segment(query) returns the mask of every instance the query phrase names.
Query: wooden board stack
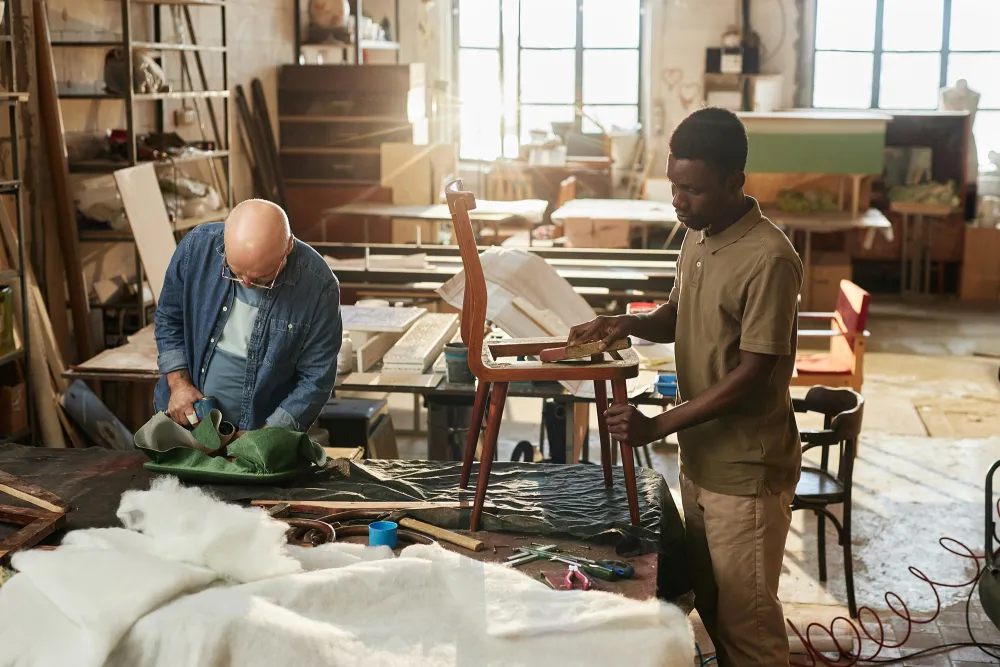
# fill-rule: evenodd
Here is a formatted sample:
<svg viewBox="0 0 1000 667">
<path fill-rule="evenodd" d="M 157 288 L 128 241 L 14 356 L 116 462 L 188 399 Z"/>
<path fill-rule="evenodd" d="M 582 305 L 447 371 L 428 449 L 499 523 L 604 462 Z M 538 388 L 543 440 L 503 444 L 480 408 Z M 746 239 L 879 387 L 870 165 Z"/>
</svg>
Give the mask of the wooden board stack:
<svg viewBox="0 0 1000 667">
<path fill-rule="evenodd" d="M 459 325 L 459 319 L 457 314 L 430 313 L 425 315 L 411 327 L 384 357 L 383 370 L 393 372 L 423 373 L 440 355 L 446 343 L 451 340 Z"/>
<path fill-rule="evenodd" d="M 426 308 L 398 308 L 374 306 L 341 306 L 341 313 L 344 329 L 350 333 L 355 352 L 355 363 L 354 370 L 359 373 L 363 373 L 375 366 L 400 338 L 421 317 L 426 313 Z"/>
</svg>

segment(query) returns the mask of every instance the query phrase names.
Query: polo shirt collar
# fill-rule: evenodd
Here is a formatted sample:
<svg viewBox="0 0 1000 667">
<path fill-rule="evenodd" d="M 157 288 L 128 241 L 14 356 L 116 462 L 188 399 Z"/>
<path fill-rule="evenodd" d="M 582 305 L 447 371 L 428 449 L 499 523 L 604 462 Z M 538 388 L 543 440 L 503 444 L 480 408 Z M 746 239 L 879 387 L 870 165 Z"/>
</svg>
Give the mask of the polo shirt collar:
<svg viewBox="0 0 1000 667">
<path fill-rule="evenodd" d="M 735 223 L 721 232 L 711 235 L 706 234 L 704 242 L 707 249 L 710 253 L 714 253 L 738 241 L 750 231 L 761 220 L 762 216 L 759 204 L 753 197 L 746 197 L 752 204 L 749 211 Z"/>
</svg>

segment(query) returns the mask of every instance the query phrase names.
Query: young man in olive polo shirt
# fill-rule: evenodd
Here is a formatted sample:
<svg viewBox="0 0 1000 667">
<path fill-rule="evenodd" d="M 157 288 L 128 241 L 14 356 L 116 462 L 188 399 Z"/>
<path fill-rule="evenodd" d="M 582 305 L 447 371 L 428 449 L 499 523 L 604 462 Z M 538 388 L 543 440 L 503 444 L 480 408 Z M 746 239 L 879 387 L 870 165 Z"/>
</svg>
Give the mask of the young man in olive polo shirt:
<svg viewBox="0 0 1000 667">
<path fill-rule="evenodd" d="M 607 423 L 612 437 L 636 447 L 677 432 L 680 448 L 680 475 L 689 559 L 699 612 L 716 646 L 720 667 L 789 665 L 787 633 L 777 590 L 794 489 L 800 475 L 801 448 L 789 392 L 796 347 L 797 298 L 802 282 L 802 263 L 786 236 L 761 214 L 757 201 L 743 194 L 748 141 L 742 122 L 731 112 L 708 107 L 684 119 L 671 138 L 667 174 L 673 186 L 673 202 L 680 220 L 688 229 L 681 251 L 675 284 L 667 303 L 648 315 L 601 317 L 572 329 L 572 342 L 602 340 L 606 343 L 631 335 L 657 342 L 675 342 L 679 406 L 650 419 L 631 406 L 616 406 L 607 411 Z"/>
</svg>

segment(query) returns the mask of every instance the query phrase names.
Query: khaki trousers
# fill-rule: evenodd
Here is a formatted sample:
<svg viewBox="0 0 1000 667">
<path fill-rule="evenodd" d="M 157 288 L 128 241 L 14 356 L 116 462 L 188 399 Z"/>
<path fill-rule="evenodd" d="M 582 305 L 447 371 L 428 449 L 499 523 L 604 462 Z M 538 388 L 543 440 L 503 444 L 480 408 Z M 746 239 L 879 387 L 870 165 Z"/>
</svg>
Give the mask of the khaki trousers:
<svg viewBox="0 0 1000 667">
<path fill-rule="evenodd" d="M 680 478 L 685 523 L 687 556 L 696 598 L 695 605 L 715 646 L 719 667 L 787 667 L 789 663 L 789 647 L 783 610 L 777 595 L 785 542 L 790 525 L 793 491 L 763 496 L 737 496 L 714 493 L 698 486 L 681 473 Z"/>
</svg>

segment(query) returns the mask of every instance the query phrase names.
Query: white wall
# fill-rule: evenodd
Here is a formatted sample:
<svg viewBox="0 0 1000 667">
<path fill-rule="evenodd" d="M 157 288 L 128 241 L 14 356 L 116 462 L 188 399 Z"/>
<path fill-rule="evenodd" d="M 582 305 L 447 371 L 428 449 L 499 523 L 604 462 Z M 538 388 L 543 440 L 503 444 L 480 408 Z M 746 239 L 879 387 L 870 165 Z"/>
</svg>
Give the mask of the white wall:
<svg viewBox="0 0 1000 667">
<path fill-rule="evenodd" d="M 682 119 L 702 105 L 706 49 L 719 46 L 723 32 L 738 21 L 738 0 L 647 0 L 647 41 L 649 45 L 647 139 L 650 149 L 655 152 L 652 174 L 661 174 L 664 168 L 670 133 Z M 751 27 L 760 35 L 764 53 L 763 73 L 783 74 L 784 78 L 784 104 L 790 107 L 794 105 L 797 69 L 796 43 L 799 37 L 799 0 L 752 0 Z"/>
</svg>

